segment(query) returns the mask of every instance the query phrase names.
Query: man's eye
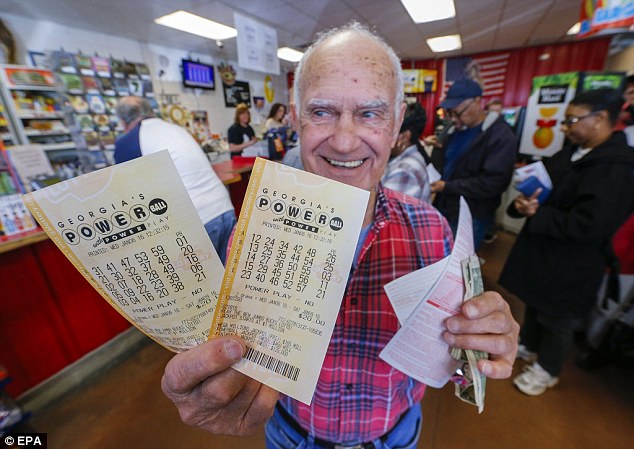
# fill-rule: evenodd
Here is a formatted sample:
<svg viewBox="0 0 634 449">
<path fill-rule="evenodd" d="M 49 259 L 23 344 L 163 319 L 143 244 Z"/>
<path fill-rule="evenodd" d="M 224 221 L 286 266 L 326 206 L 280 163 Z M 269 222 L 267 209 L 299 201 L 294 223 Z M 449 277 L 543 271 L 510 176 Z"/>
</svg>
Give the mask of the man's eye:
<svg viewBox="0 0 634 449">
<path fill-rule="evenodd" d="M 380 115 L 378 112 L 374 111 L 362 111 L 360 114 L 362 118 L 367 119 L 375 119 L 380 117 Z"/>
</svg>

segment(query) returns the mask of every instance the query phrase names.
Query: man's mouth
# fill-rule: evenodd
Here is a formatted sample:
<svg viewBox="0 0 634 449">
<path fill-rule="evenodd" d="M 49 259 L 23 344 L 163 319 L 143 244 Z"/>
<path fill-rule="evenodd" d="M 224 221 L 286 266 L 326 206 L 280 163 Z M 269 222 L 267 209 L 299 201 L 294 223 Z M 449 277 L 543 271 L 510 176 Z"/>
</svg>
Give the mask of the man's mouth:
<svg viewBox="0 0 634 449">
<path fill-rule="evenodd" d="M 325 158 L 332 165 L 337 167 L 350 168 L 356 168 L 363 164 L 363 163 L 365 159 L 358 160 L 354 161 L 339 161 L 332 159 Z"/>
</svg>

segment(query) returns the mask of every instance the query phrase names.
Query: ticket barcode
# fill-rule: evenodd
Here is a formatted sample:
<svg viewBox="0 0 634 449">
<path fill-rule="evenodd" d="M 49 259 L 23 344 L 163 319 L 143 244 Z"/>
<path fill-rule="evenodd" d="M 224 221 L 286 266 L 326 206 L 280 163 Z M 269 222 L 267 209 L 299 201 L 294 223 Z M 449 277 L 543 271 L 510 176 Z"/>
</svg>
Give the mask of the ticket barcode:
<svg viewBox="0 0 634 449">
<path fill-rule="evenodd" d="M 243 358 L 245 358 L 263 367 L 292 380 L 297 381 L 300 373 L 300 369 L 288 363 L 250 347 L 249 346 Z"/>
</svg>

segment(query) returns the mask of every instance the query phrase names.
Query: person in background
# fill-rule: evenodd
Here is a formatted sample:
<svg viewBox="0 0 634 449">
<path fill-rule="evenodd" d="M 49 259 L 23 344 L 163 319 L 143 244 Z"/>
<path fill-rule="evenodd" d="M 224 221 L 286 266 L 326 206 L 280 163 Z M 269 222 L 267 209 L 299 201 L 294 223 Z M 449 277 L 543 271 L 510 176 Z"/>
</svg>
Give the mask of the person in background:
<svg viewBox="0 0 634 449">
<path fill-rule="evenodd" d="M 517 142 L 512 130 L 497 112 L 488 113 L 482 109 L 481 103 L 482 89 L 475 81 L 465 78 L 454 83 L 449 89 L 446 97 L 440 106 L 447 111 L 453 125 L 442 145 L 444 149 L 444 159 L 442 179 L 431 184 L 431 192 L 437 194 L 433 203 L 448 220 L 454 235 L 457 231 L 460 195 L 464 197 L 471 211 L 473 222 L 474 247 L 478 250 L 485 234 L 493 225 L 495 220 L 495 212 L 501 201 L 501 197 L 511 181 L 516 157 Z"/>
<path fill-rule="evenodd" d="M 250 114 L 247 104 L 241 103 L 236 106 L 234 118 L 234 123 L 228 130 L 228 140 L 230 153 L 232 158 L 239 155 L 244 149 L 253 145 L 258 142 L 253 129 L 250 125 Z"/>
<path fill-rule="evenodd" d="M 291 114 L 299 127 L 302 158 L 306 171 L 370 191 L 357 254 L 311 405 L 300 403 L 230 368 L 245 353 L 246 341 L 235 335 L 217 337 L 173 358 L 167 365 L 162 381 L 163 391 L 175 404 L 186 423 L 217 433 L 244 435 L 257 431 L 268 420 L 265 431 L 267 448 L 303 448 L 328 449 L 336 447 L 415 448 L 422 423 L 420 404 L 426 386 L 395 369 L 379 358 L 379 353 L 399 329 L 399 322 L 383 288 L 386 283 L 445 257 L 452 247 L 451 233 L 444 219 L 432 206 L 398 192 L 383 188 L 380 182 L 403 119 L 403 76 L 399 59 L 387 44 L 357 22 L 321 35 L 305 53 L 296 70 L 295 103 Z M 478 367 L 487 377 L 502 378 L 510 376 L 516 351 L 518 326 L 512 318 L 508 305 L 498 293 L 486 292 L 465 304 L 459 314 L 447 319 L 446 344 L 491 352 L 490 358 L 478 360 Z"/>
<path fill-rule="evenodd" d="M 630 147 L 634 147 L 634 75 L 631 75 L 625 78 L 625 82 L 623 95 L 625 103 L 621 118 L 624 123 L 623 133 L 625 134 L 627 142 Z"/>
<path fill-rule="evenodd" d="M 544 162 L 554 186 L 549 196 L 542 205 L 536 199 L 540 191 L 529 197 L 520 194 L 509 206 L 507 212 L 511 217 L 528 217 L 518 237 L 500 276 L 499 283 L 526 303 L 524 322 L 521 328 L 519 357 L 528 361 L 537 360 L 513 380 L 520 391 L 528 395 L 539 395 L 558 383 L 563 363 L 573 344 L 574 330 L 582 328 L 590 309 L 595 302 L 599 285 L 612 252 L 610 242 L 611 237 L 634 209 L 634 151 L 626 145 L 623 138 L 613 131 L 623 102 L 622 94 L 612 89 L 597 89 L 578 94 L 568 105 L 561 127 L 567 139 L 562 150 Z"/>
<path fill-rule="evenodd" d="M 171 156 L 188 193 L 223 264 L 225 260 L 227 247 L 232 230 L 236 222 L 235 212 L 226 188 L 215 173 L 201 147 L 184 128 L 155 117 L 150 104 L 146 99 L 134 96 L 121 98 L 116 107 L 116 113 L 126 132 L 115 141 L 114 159 L 117 164 L 167 149 Z"/>
<path fill-rule="evenodd" d="M 254 129 L 256 138 L 261 138 L 265 131 L 264 127 L 264 123 L 266 120 L 267 114 L 264 108 L 264 97 L 253 97 L 253 105 L 249 111 L 249 113 L 251 116 L 251 120 L 249 124 Z"/>
<path fill-rule="evenodd" d="M 486 112 L 496 112 L 500 114 L 502 113 L 503 105 L 500 99 L 494 98 L 487 103 L 486 108 Z M 493 224 L 489 229 L 484 235 L 483 240 L 484 243 L 491 243 L 496 240 L 497 236 L 495 230 L 496 232 L 496 226 L 494 222 Z"/>
<path fill-rule="evenodd" d="M 496 112 L 501 114 L 502 113 L 503 105 L 500 99 L 496 98 L 492 98 L 487 104 L 486 107 L 486 111 L 489 112 Z"/>
<path fill-rule="evenodd" d="M 429 203 L 431 193 L 429 180 L 426 168 L 426 163 L 418 148 L 418 139 L 426 124 L 426 115 L 424 109 L 415 107 L 418 103 L 408 105 L 405 115 L 397 140 L 391 151 L 391 156 L 381 181 L 384 187 L 401 192 Z"/>
<path fill-rule="evenodd" d="M 285 119 L 286 111 L 286 105 L 279 103 L 274 103 L 271 108 L 268 116 L 265 122 L 265 127 L 266 131 L 273 129 L 283 128 L 287 127 Z"/>
</svg>

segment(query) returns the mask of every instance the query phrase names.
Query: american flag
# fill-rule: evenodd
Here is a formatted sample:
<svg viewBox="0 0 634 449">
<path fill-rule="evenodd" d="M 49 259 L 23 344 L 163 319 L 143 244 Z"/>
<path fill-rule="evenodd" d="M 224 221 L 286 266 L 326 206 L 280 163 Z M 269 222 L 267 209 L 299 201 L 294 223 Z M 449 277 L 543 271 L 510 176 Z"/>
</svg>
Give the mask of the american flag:
<svg viewBox="0 0 634 449">
<path fill-rule="evenodd" d="M 483 88 L 483 97 L 490 97 L 499 96 L 504 93 L 506 74 L 510 53 L 507 52 L 493 55 L 478 57 L 463 57 L 449 58 L 445 60 L 445 78 L 443 82 L 443 99 L 449 87 L 456 81 L 463 78 L 471 78 L 478 82 Z"/>
</svg>

